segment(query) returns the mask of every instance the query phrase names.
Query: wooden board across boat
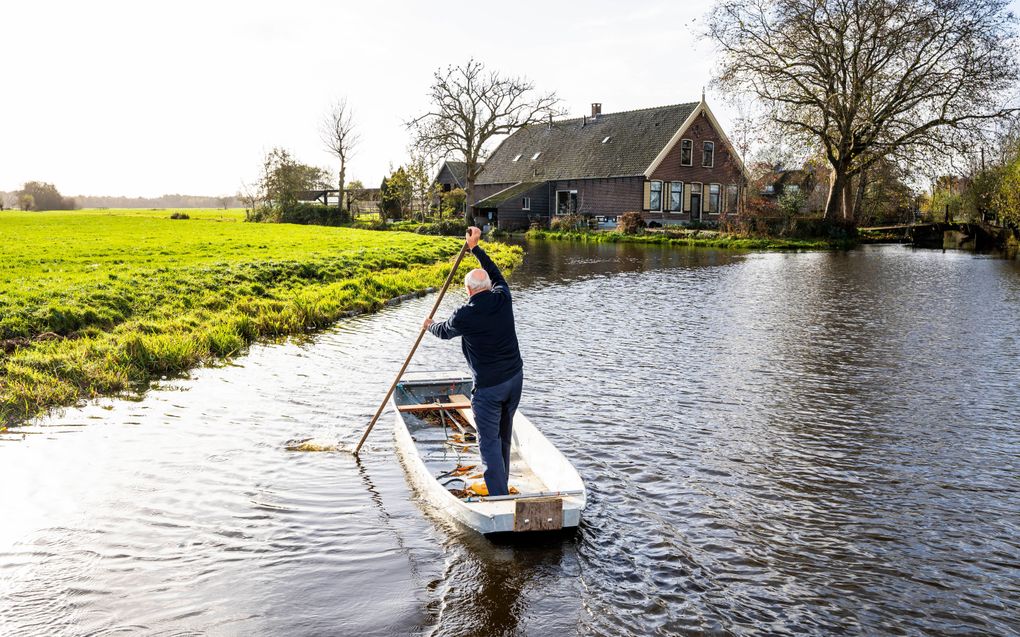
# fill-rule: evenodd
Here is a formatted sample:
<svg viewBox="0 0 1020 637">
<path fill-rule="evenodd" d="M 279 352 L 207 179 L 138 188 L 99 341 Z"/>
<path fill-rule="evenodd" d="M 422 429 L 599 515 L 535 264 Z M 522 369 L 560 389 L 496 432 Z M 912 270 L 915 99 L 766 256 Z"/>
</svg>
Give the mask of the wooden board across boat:
<svg viewBox="0 0 1020 637">
<path fill-rule="evenodd" d="M 428 503 L 441 513 L 483 534 L 521 534 L 539 531 L 557 531 L 577 527 L 586 501 L 585 487 L 577 471 L 561 452 L 518 410 L 514 420 L 511 453 L 510 487 L 518 492 L 508 496 L 484 497 L 460 493 L 472 483 L 485 483 L 480 475 L 483 468 L 476 443 L 472 441 L 475 430 L 469 399 L 472 383 L 471 378 L 452 372 L 415 372 L 404 374 L 392 396 L 395 417 L 394 432 L 397 449 L 410 481 Z M 457 468 L 472 466 L 473 470 L 457 472 Z"/>
</svg>

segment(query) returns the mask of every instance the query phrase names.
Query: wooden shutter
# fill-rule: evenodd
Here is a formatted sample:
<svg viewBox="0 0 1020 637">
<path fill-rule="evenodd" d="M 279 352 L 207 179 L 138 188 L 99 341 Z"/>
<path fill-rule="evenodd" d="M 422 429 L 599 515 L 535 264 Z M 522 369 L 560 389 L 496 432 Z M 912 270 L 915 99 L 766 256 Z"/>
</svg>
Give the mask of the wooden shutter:
<svg viewBox="0 0 1020 637">
<path fill-rule="evenodd" d="M 710 212 L 711 184 L 703 184 L 702 189 L 702 212 L 706 213 Z"/>
<path fill-rule="evenodd" d="M 687 213 L 691 211 L 691 188 L 689 183 L 688 186 L 684 190 L 683 197 L 683 207 L 682 205 L 683 212 Z"/>
<path fill-rule="evenodd" d="M 643 207 L 642 209 L 646 211 L 650 210 L 650 202 L 651 186 L 651 182 L 646 180 L 644 183 L 643 198 Z"/>
</svg>

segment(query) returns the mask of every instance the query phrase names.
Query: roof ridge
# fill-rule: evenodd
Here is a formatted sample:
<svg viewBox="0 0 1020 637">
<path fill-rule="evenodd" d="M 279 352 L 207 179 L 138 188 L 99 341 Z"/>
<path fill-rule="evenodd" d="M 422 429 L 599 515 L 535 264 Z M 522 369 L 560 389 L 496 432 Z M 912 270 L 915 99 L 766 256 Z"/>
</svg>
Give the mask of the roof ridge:
<svg viewBox="0 0 1020 637">
<path fill-rule="evenodd" d="M 682 107 L 697 106 L 701 102 L 695 101 L 693 102 L 687 102 L 635 109 L 605 113 L 600 113 L 599 118 L 614 115 L 626 114 Z M 581 120 L 586 119 L 590 122 L 592 121 L 591 116 L 584 115 L 565 119 L 556 119 L 552 120 L 552 124 L 564 124 L 583 121 Z M 535 126 L 547 126 L 549 122 L 537 122 L 524 127 L 529 128 Z"/>
<path fill-rule="evenodd" d="M 603 114 L 592 121 L 585 117 L 538 122 L 521 128 L 505 138 L 487 159 L 485 172 L 479 177 L 479 184 L 507 184 L 538 177 L 537 169 L 547 179 L 642 174 L 683 124 L 704 102 L 677 103 Z"/>
<path fill-rule="evenodd" d="M 601 113 L 599 117 L 609 115 L 631 113 L 645 111 L 655 110 L 696 105 L 700 103 L 699 101 L 694 101 L 692 102 L 688 102 L 671 104 L 652 107 L 648 107 L 623 111 L 618 111 L 610 113 Z"/>
</svg>

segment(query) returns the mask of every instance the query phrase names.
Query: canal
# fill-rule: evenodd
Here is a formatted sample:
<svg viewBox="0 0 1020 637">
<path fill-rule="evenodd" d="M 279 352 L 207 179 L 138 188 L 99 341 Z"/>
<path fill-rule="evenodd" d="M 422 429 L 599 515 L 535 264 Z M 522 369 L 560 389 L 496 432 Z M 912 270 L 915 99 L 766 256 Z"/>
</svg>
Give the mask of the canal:
<svg viewBox="0 0 1020 637">
<path fill-rule="evenodd" d="M 109 400 L 59 414 L 0 440 L 0 635 L 324 635 L 1020 634 L 1020 264 L 966 253 L 872 246 L 846 253 L 752 254 L 646 246 L 539 243 L 511 279 L 527 375 L 522 409 L 574 462 L 589 487 L 589 505 L 577 536 L 536 546 L 495 545 L 430 514 L 409 492 L 393 447 L 388 418 L 372 435 L 359 463 L 350 454 L 287 452 L 290 439 L 355 442 L 404 357 L 432 300 L 426 297 L 347 321 L 304 340 L 257 346 L 230 364 L 165 381 L 137 400 Z M 462 369 L 459 345 L 428 338 L 415 361 L 416 369 Z"/>
</svg>

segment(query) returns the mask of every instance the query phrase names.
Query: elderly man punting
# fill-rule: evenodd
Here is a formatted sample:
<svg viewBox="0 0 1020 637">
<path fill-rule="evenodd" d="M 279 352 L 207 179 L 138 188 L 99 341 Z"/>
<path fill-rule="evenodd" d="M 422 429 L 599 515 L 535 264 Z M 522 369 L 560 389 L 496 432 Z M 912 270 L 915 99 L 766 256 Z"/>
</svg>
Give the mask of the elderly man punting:
<svg viewBox="0 0 1020 637">
<path fill-rule="evenodd" d="M 486 467 L 484 478 L 489 495 L 508 495 L 512 423 L 522 393 L 523 367 L 516 332 L 510 289 L 499 269 L 478 244 L 482 231 L 476 227 L 470 227 L 466 237 L 467 245 L 482 267 L 471 271 L 464 278 L 469 301 L 460 307 L 444 322 L 425 321 L 426 328 L 440 339 L 462 338 L 462 349 L 475 382 L 471 400 L 473 413 L 479 436 L 479 446 L 482 460 Z"/>
</svg>

